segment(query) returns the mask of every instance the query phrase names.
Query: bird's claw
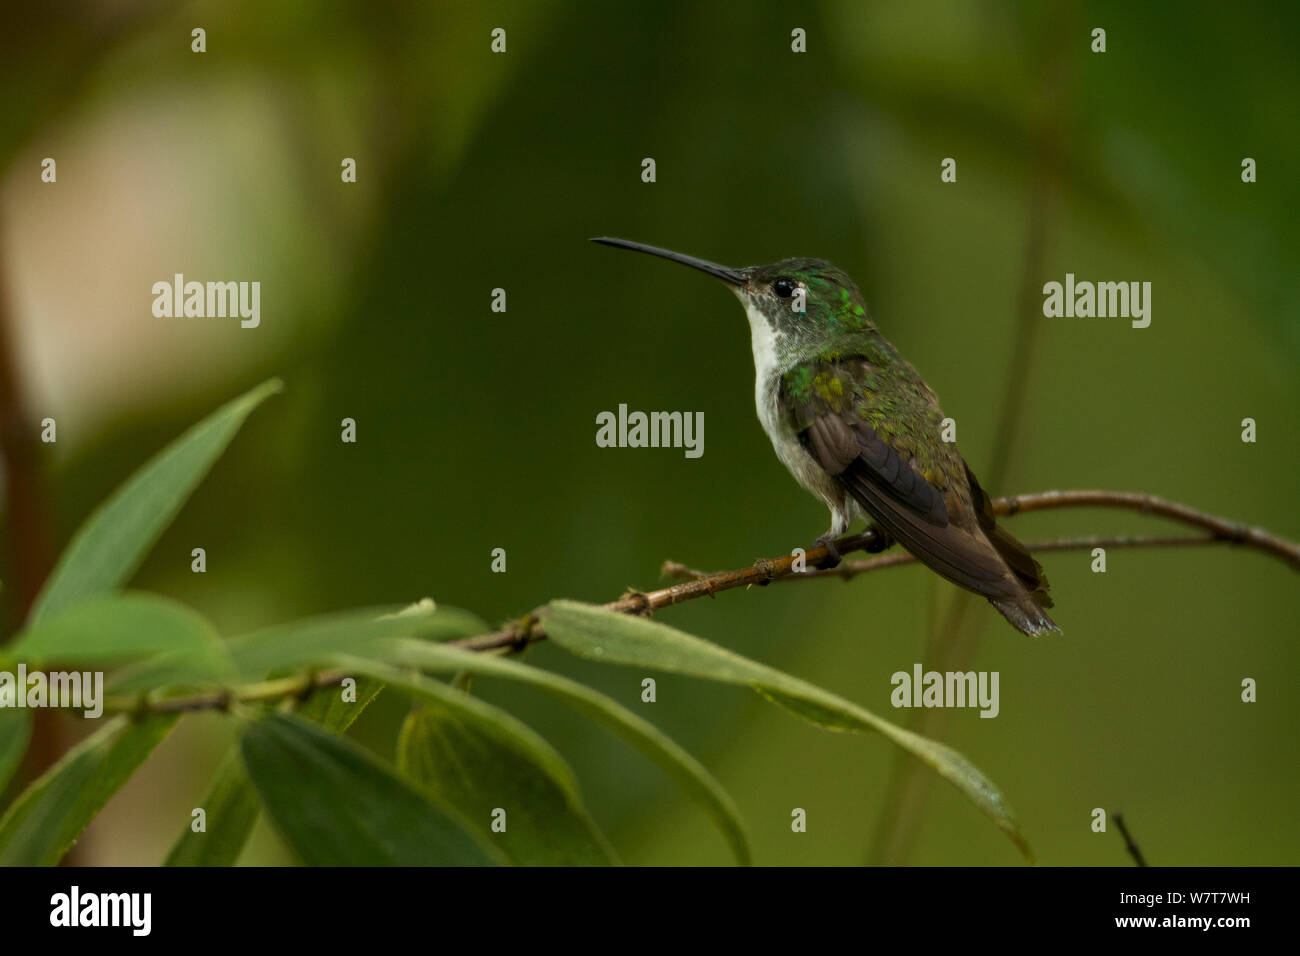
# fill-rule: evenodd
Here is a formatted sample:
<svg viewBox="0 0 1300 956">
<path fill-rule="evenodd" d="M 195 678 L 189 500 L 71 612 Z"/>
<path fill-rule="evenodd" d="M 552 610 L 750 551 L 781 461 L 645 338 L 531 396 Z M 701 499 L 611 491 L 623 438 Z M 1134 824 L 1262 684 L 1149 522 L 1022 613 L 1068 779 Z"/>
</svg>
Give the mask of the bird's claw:
<svg viewBox="0 0 1300 956">
<path fill-rule="evenodd" d="M 816 567 L 823 570 L 829 570 L 838 567 L 842 560 L 841 556 L 835 545 L 835 535 L 829 532 L 817 538 L 812 547 L 825 547 L 827 554 L 817 562 Z"/>
</svg>

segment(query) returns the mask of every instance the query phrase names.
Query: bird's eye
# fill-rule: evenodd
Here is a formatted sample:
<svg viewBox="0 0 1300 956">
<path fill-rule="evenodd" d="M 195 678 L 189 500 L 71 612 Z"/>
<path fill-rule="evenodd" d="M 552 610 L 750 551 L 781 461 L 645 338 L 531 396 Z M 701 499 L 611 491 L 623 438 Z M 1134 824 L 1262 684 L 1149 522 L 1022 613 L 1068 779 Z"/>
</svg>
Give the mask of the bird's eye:
<svg viewBox="0 0 1300 956">
<path fill-rule="evenodd" d="M 771 288 L 776 295 L 781 298 L 789 298 L 794 294 L 797 284 L 794 279 L 787 277 L 780 277 L 773 281 Z"/>
</svg>

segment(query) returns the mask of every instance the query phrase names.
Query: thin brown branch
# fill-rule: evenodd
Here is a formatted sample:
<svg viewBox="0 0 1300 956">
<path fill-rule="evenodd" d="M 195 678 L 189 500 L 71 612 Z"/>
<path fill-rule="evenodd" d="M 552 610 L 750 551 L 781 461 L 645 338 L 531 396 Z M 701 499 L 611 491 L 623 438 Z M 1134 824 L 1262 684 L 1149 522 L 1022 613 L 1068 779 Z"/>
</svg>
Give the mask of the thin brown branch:
<svg viewBox="0 0 1300 956">
<path fill-rule="evenodd" d="M 1280 558 L 1300 569 L 1300 547 L 1258 528 L 1253 528 L 1150 495 L 1087 490 L 1024 495 L 995 500 L 993 507 L 999 514 L 1012 515 L 1029 511 L 1079 507 L 1122 507 L 1165 517 L 1209 533 L 1193 536 L 1090 536 L 1054 539 L 1029 546 L 1036 551 L 1062 551 L 1094 548 L 1188 547 L 1215 544 L 1240 544 Z M 705 574 L 671 561 L 664 564 L 665 575 L 688 578 L 683 582 L 647 592 L 632 591 L 603 606 L 619 613 L 647 615 L 656 610 L 740 587 L 763 586 L 774 581 L 831 577 L 850 578 L 866 572 L 916 562 L 911 555 L 901 551 L 844 564 L 832 570 L 816 570 L 817 563 L 827 556 L 825 547 L 810 548 L 803 557 L 805 571 L 795 571 L 795 555 L 761 559 L 748 568 Z M 108 698 L 104 709 L 115 712 L 180 712 L 229 709 L 238 705 L 261 703 L 308 694 L 317 689 L 337 684 L 348 674 L 339 669 L 297 675 L 240 687 L 217 689 L 188 696 Z M 544 625 L 536 610 L 498 631 L 448 642 L 450 646 L 481 652 L 509 653 L 546 638 Z M 874 531 L 839 538 L 835 546 L 842 555 L 862 550 L 876 540 Z"/>
<path fill-rule="evenodd" d="M 1025 545 L 1032 552 L 1053 552 L 1107 548 L 1116 549 L 1178 547 L 1236 543 L 1224 538 L 1211 535 L 1139 536 L 1097 536 L 1093 535 L 1036 541 Z M 846 580 L 871 571 L 917 563 L 917 559 L 907 551 L 898 551 L 853 562 L 845 562 L 835 569 L 813 569 L 797 576 L 790 576 L 781 580 L 795 580 L 807 577 L 836 577 Z"/>
<path fill-rule="evenodd" d="M 1133 510 L 1141 513 L 1165 517 L 1208 532 L 1220 540 L 1246 545 L 1274 555 L 1290 563 L 1293 567 L 1300 568 L 1300 546 L 1272 534 L 1263 529 L 1196 510 L 1184 505 L 1148 494 L 1097 490 L 1077 490 L 1073 491 L 1052 491 L 1028 495 L 1006 497 L 993 502 L 997 514 L 1010 516 L 1025 512 L 1080 507 L 1106 507 Z"/>
<path fill-rule="evenodd" d="M 1300 546 L 1267 532 L 1148 494 L 1092 490 L 1054 491 L 1001 498 L 993 502 L 994 511 L 1007 516 L 1033 511 L 1083 507 L 1114 507 L 1164 517 L 1209 532 L 1204 538 L 1160 539 L 1103 539 L 1115 541 L 1140 541 L 1144 543 L 1112 546 L 1193 546 L 1217 541 L 1244 545 L 1281 558 L 1300 569 Z M 671 561 L 665 564 L 665 571 L 690 578 L 686 582 L 648 592 L 633 592 L 604 606 L 620 613 L 647 614 L 658 609 L 738 587 L 760 586 L 779 580 L 846 575 L 838 568 L 826 573 L 814 569 L 827 555 L 824 546 L 808 550 L 804 558 L 808 571 L 794 571 L 795 558 L 790 555 L 756 561 L 751 567 L 709 574 L 697 572 Z M 474 650 L 522 646 L 545 638 L 544 629 L 533 613 L 524 629 L 518 625 L 453 643 Z M 909 555 L 889 554 L 851 564 L 848 576 L 913 560 Z M 871 530 L 839 539 L 835 546 L 842 555 L 861 550 L 876 539 Z M 1049 542 L 1043 550 L 1065 550 L 1071 542 L 1088 542 L 1104 540 L 1088 538 Z"/>
</svg>

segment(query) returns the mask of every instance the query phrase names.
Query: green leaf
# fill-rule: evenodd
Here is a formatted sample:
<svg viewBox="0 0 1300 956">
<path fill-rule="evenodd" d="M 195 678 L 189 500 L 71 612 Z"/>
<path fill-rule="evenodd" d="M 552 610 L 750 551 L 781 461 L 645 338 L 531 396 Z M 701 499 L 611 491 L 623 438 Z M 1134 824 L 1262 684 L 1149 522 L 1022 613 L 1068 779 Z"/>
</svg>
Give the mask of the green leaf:
<svg viewBox="0 0 1300 956">
<path fill-rule="evenodd" d="M 355 701 L 346 701 L 341 686 L 327 686 L 316 691 L 295 711 L 299 716 L 318 724 L 335 733 L 342 734 L 378 695 L 384 686 L 382 681 L 354 674 L 356 682 Z"/>
<path fill-rule="evenodd" d="M 196 832 L 187 824 L 164 860 L 164 866 L 230 866 L 236 862 L 244 847 L 260 813 L 260 804 L 256 790 L 246 772 L 239 745 L 230 746 L 201 804 L 206 814 L 206 832 Z M 345 702 L 340 687 L 325 687 L 315 692 L 298 710 L 299 716 L 319 724 L 331 732 L 342 734 L 384 687 L 380 681 L 361 676 L 357 681 L 355 702 Z"/>
<path fill-rule="evenodd" d="M 24 710 L 2 709 L 0 713 L 0 794 L 2 794 L 11 777 L 20 765 L 30 739 L 32 728 L 32 720 L 30 711 Z"/>
<path fill-rule="evenodd" d="M 17 798 L 0 821 L 0 866 L 54 865 L 66 853 L 88 824 L 170 730 L 179 716 L 174 714 L 154 714 L 135 721 L 126 716 L 117 717 L 71 750 Z"/>
<path fill-rule="evenodd" d="M 699 804 L 721 830 L 737 860 L 745 866 L 751 862 L 747 838 L 733 800 L 703 765 L 655 727 L 609 698 L 567 678 L 513 661 L 444 645 L 405 640 L 395 642 L 390 652 L 393 661 L 433 671 L 446 672 L 464 671 L 481 677 L 495 677 L 530 684 L 556 697 L 615 733 L 660 767 Z"/>
<path fill-rule="evenodd" d="M 370 645 L 396 637 L 418 637 L 435 640 L 446 640 L 483 632 L 483 622 L 473 615 L 455 608 L 436 608 L 430 602 L 392 614 L 393 608 L 371 608 L 318 616 L 271 627 L 231 639 L 227 644 L 242 679 L 260 679 L 270 673 L 286 669 L 322 666 L 342 652 L 364 659 Z"/>
<path fill-rule="evenodd" d="M 487 865 L 497 862 L 491 849 L 478 843 L 452 816 L 437 807 L 372 756 L 355 745 L 291 714 L 276 713 L 247 725 L 240 744 L 247 770 L 278 832 L 305 863 L 313 865 Z"/>
<path fill-rule="evenodd" d="M 57 563 L 34 604 L 28 622 L 38 624 L 48 616 L 86 598 L 114 588 L 128 579 L 238 430 L 250 412 L 267 397 L 282 388 L 282 382 L 273 378 L 220 408 L 158 453 L 99 507 L 79 529 Z"/>
<path fill-rule="evenodd" d="M 562 757 L 541 737 L 511 715 L 446 684 L 410 673 L 357 663 L 357 667 L 420 702 L 407 717 L 398 740 L 398 768 L 402 775 L 433 795 L 440 802 L 454 807 L 485 839 L 497 845 L 511 862 L 522 865 L 611 865 L 617 856 L 584 807 L 574 774 Z M 507 831 L 492 833 L 492 814 L 497 807 L 506 811 Z"/>
<path fill-rule="evenodd" d="M 203 661 L 205 665 L 229 672 L 229 657 L 214 627 L 198 613 L 172 599 L 141 593 L 126 593 L 94 597 L 45 616 L 42 621 L 21 632 L 6 652 L 31 666 L 72 663 L 102 665 L 165 654 L 180 659 Z"/>
<path fill-rule="evenodd" d="M 258 817 L 260 806 L 257 793 L 247 775 L 238 746 L 231 746 L 217 772 L 212 785 L 200 805 L 205 810 L 205 832 L 195 832 L 189 824 L 169 851 L 163 866 L 230 866 L 236 862 Z"/>
<path fill-rule="evenodd" d="M 851 702 L 811 684 L 660 623 L 577 602 L 560 600 L 549 603 L 541 614 L 549 638 L 574 654 L 607 663 L 654 669 L 723 682 L 748 685 L 768 699 L 821 726 L 840 731 L 879 732 L 945 777 L 987 816 L 1032 860 L 1032 854 L 1012 810 L 994 784 L 961 754 L 944 745 L 897 726 Z"/>
</svg>

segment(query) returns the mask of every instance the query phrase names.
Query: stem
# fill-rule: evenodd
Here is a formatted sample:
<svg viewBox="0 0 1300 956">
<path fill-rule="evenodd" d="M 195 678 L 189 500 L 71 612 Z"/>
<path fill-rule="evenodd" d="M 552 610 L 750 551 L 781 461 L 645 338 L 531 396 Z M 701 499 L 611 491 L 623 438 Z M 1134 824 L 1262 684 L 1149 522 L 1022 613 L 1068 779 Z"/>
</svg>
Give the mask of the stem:
<svg viewBox="0 0 1300 956">
<path fill-rule="evenodd" d="M 1145 867 L 1148 865 L 1143 856 L 1140 849 L 1132 837 L 1120 813 L 1113 813 L 1112 818 L 1119 829 L 1125 841 L 1126 849 L 1133 858 L 1138 867 Z"/>
<path fill-rule="evenodd" d="M 1033 553 L 1082 550 L 1097 548 L 1131 549 L 1137 548 L 1182 547 L 1231 543 L 1227 539 L 1211 535 L 1192 536 L 1181 535 L 1175 536 L 1087 536 L 1055 539 L 1032 542 L 1025 546 Z M 799 576 L 836 577 L 848 580 L 860 574 L 884 568 L 917 563 L 917 559 L 909 553 L 901 551 L 855 562 L 846 562 L 836 569 L 814 570 Z"/>
<path fill-rule="evenodd" d="M 1024 512 L 1080 507 L 1107 507 L 1131 510 L 1168 518 L 1206 531 L 1219 540 L 1246 545 L 1274 555 L 1290 563 L 1293 567 L 1300 568 L 1300 546 L 1258 528 L 1196 510 L 1182 504 L 1143 493 L 1118 492 L 1098 490 L 1076 490 L 1072 491 L 1052 491 L 1028 495 L 1005 497 L 994 502 L 994 509 L 999 514 L 1011 516 Z"/>
<path fill-rule="evenodd" d="M 1035 551 L 1064 551 L 1104 547 L 1121 548 L 1190 547 L 1217 544 L 1238 544 L 1275 556 L 1300 570 L 1300 546 L 1265 531 L 1149 495 L 1133 493 L 1086 490 L 1049 492 L 996 499 L 993 510 L 1002 515 L 1073 507 L 1116 507 L 1162 516 L 1208 533 L 1195 536 L 1091 536 L 1055 539 L 1029 545 Z M 689 580 L 648 592 L 632 591 L 603 606 L 619 613 L 647 615 L 660 608 L 741 587 L 764 586 L 774 581 L 836 577 L 848 579 L 864 573 L 915 562 L 909 553 L 881 555 L 828 570 L 816 570 L 816 564 L 828 555 L 825 546 L 808 550 L 804 557 L 806 571 L 794 571 L 795 556 L 761 559 L 748 568 L 705 574 L 671 561 L 664 563 L 664 573 Z M 106 698 L 104 707 L 107 712 L 179 712 L 228 709 L 233 706 L 307 694 L 314 690 L 339 683 L 348 673 L 342 670 L 326 670 L 186 696 L 152 698 L 148 696 Z M 509 654 L 547 637 L 538 609 L 499 631 L 447 642 L 451 646 L 474 651 Z M 863 549 L 876 539 L 874 531 L 839 538 L 835 546 L 842 555 Z"/>
</svg>

